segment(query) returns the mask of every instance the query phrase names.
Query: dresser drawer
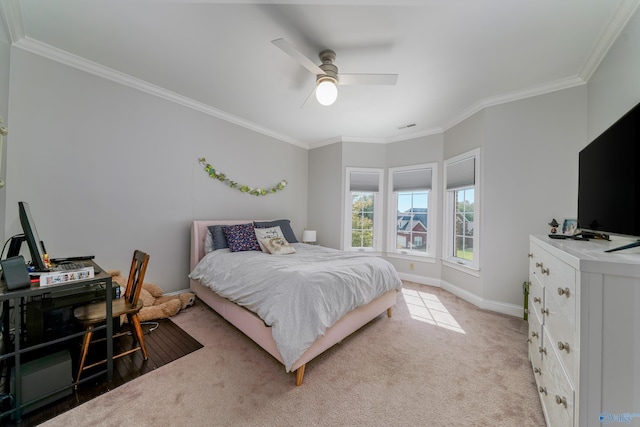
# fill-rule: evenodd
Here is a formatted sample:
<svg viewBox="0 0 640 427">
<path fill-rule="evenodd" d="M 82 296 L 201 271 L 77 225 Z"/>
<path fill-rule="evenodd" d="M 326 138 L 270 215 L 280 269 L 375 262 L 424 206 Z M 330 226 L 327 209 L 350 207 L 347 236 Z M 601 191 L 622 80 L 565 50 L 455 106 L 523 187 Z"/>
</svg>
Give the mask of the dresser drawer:
<svg viewBox="0 0 640 427">
<path fill-rule="evenodd" d="M 530 359 L 534 359 L 534 357 L 541 358 L 540 354 L 538 350 L 542 343 L 542 327 L 539 316 L 535 312 L 531 312 L 528 318 L 528 322 L 529 326 L 528 331 L 528 336 L 527 340 L 529 344 L 529 351 Z M 529 300 L 529 304 L 531 307 L 532 302 L 530 296 Z"/>
<path fill-rule="evenodd" d="M 542 309 L 544 306 L 544 289 L 538 278 L 534 276 L 530 278 L 529 285 L 529 312 L 531 313 L 535 312 L 538 317 L 540 318 L 540 322 L 543 323 L 542 313 Z"/>
<path fill-rule="evenodd" d="M 579 343 L 575 323 L 575 305 L 572 311 L 565 306 L 561 307 L 558 306 L 555 298 L 546 298 L 545 318 L 543 331 L 545 343 L 547 347 L 553 347 L 556 352 L 559 359 L 562 363 L 572 383 L 575 384 L 579 374 L 577 371 L 579 350 Z"/>
<path fill-rule="evenodd" d="M 544 378 L 544 391 L 540 392 L 547 414 L 549 426 L 573 426 L 575 403 L 575 391 L 561 364 L 558 354 L 554 348 L 552 343 L 547 341 L 547 332 L 543 332 L 543 347 L 547 352 L 543 353 L 542 374 Z"/>
</svg>

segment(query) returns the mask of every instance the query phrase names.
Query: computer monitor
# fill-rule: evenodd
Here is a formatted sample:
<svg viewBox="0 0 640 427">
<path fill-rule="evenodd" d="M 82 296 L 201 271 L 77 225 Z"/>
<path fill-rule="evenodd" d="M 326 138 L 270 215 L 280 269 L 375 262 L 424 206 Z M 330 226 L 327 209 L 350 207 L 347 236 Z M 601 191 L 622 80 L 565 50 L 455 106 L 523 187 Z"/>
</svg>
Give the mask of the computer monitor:
<svg viewBox="0 0 640 427">
<path fill-rule="evenodd" d="M 28 203 L 24 202 L 19 202 L 19 216 L 25 238 L 27 242 L 31 256 L 32 264 L 36 271 L 49 271 L 46 265 L 44 256 L 46 252 L 36 230 L 35 223 L 31 214 Z"/>
</svg>

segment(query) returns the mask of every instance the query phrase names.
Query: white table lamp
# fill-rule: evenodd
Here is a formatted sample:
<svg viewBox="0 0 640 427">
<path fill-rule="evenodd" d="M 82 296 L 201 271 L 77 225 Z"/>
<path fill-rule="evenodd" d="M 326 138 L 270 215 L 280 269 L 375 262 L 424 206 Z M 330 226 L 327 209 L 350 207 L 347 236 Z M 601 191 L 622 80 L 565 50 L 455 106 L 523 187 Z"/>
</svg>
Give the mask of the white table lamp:
<svg viewBox="0 0 640 427">
<path fill-rule="evenodd" d="M 305 243 L 315 243 L 316 241 L 316 230 L 306 230 L 306 228 L 303 232 L 302 241 Z"/>
</svg>

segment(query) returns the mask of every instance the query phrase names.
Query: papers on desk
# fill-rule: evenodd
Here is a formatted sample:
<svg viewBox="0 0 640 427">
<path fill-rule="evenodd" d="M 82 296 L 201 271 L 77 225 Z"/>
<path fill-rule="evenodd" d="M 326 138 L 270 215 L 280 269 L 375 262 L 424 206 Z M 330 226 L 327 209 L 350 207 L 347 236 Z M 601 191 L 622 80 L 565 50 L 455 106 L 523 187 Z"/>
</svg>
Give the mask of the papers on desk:
<svg viewBox="0 0 640 427">
<path fill-rule="evenodd" d="M 40 274 L 39 281 L 41 287 L 54 285 L 72 281 L 89 279 L 94 277 L 94 269 L 92 265 L 84 268 L 74 270 L 58 271 L 49 272 Z"/>
</svg>

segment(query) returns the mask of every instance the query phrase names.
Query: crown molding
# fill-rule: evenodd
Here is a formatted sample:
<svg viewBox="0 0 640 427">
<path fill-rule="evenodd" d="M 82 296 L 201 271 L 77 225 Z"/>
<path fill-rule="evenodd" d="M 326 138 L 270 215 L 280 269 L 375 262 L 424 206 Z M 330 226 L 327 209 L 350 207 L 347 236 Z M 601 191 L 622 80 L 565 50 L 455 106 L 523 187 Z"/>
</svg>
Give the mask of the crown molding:
<svg viewBox="0 0 640 427">
<path fill-rule="evenodd" d="M 308 149 L 308 145 L 295 139 L 243 119 L 237 116 L 222 111 L 203 103 L 147 82 L 65 51 L 27 37 L 23 38 L 14 43 L 14 46 L 23 50 L 49 59 L 68 66 L 144 92 L 197 111 L 237 125 L 290 144 Z"/>
<path fill-rule="evenodd" d="M 516 91 L 492 97 L 485 98 L 473 104 L 464 110 L 457 116 L 446 124 L 443 128 L 445 131 L 449 129 L 475 114 L 489 107 L 520 100 L 536 96 L 550 93 L 586 84 L 586 81 L 577 76 L 574 76 L 530 87 L 523 90 Z"/>
<path fill-rule="evenodd" d="M 631 0 L 621 2 L 609 22 L 607 26 L 596 42 L 589 56 L 581 68 L 578 76 L 585 81 L 589 80 L 597 68 L 628 23 L 631 18 L 640 5 L 640 0 Z"/>
<path fill-rule="evenodd" d="M 0 14 L 4 20 L 7 31 L 9 40 L 11 44 L 14 44 L 26 36 L 25 34 L 21 8 L 19 0 L 0 0 Z"/>
</svg>

